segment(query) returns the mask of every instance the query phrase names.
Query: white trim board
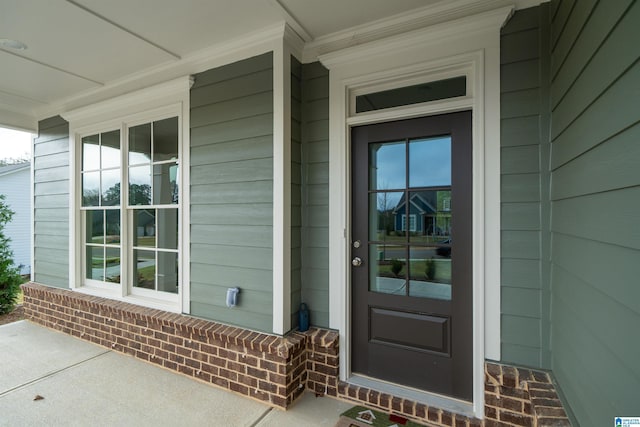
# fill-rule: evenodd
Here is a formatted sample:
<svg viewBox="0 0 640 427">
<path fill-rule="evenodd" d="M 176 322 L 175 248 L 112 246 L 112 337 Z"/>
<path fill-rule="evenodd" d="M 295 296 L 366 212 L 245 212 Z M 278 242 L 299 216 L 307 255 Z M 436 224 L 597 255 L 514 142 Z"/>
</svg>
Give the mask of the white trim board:
<svg viewBox="0 0 640 427">
<path fill-rule="evenodd" d="M 356 124 L 372 123 L 469 109 L 473 111 L 473 341 L 473 401 L 463 412 L 482 418 L 484 414 L 484 359 L 500 360 L 500 261 L 499 257 L 500 205 L 499 171 L 500 167 L 500 133 L 499 66 L 500 28 L 513 11 L 512 6 L 498 9 L 359 46 L 349 48 L 320 57 L 321 62 L 330 69 L 329 208 L 329 239 L 330 327 L 340 331 L 340 376 L 343 381 L 350 379 L 350 308 L 351 304 L 349 255 L 350 251 L 350 127 Z M 389 87 L 422 78 L 428 82 L 431 75 L 459 75 L 462 70 L 467 77 L 468 96 L 363 114 L 351 114 L 350 102 L 352 92 L 363 88 Z"/>
</svg>

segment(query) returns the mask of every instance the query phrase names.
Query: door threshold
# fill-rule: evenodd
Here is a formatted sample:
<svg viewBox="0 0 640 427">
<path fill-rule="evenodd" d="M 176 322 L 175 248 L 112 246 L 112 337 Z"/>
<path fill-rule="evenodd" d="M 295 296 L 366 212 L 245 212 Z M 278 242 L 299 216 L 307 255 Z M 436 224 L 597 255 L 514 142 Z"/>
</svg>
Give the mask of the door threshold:
<svg viewBox="0 0 640 427">
<path fill-rule="evenodd" d="M 347 380 L 348 383 L 354 385 L 371 389 L 424 404 L 430 407 L 435 407 L 472 418 L 476 416 L 473 409 L 473 403 L 451 397 L 425 391 L 404 386 L 373 378 L 362 375 L 353 374 Z"/>
</svg>

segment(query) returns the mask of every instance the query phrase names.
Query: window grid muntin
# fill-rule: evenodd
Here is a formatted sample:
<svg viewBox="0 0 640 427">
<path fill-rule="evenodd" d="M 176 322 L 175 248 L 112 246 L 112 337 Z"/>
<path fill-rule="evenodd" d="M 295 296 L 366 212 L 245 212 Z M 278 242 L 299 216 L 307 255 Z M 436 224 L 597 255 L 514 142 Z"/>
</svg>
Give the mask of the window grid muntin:
<svg viewBox="0 0 640 427">
<path fill-rule="evenodd" d="M 180 162 L 182 146 L 182 134 L 181 130 L 182 122 L 181 113 L 175 112 L 171 114 L 165 113 L 138 123 L 124 121 L 119 129 L 113 126 L 106 130 L 98 132 L 88 132 L 80 136 L 80 211 L 115 210 L 120 210 L 120 244 L 98 244 L 86 242 L 86 217 L 84 213 L 81 218 L 82 224 L 81 230 L 82 276 L 83 284 L 101 287 L 108 282 L 87 278 L 86 265 L 87 248 L 102 246 L 104 255 L 108 249 L 119 249 L 121 258 L 120 269 L 120 280 L 119 284 L 123 289 L 123 296 L 139 294 L 133 289 L 131 275 L 133 271 L 131 265 L 125 266 L 128 262 L 122 254 L 133 252 L 134 247 L 128 240 L 134 231 L 129 230 L 126 211 L 140 209 L 175 209 L 177 213 L 177 249 L 157 248 L 141 248 L 145 250 L 152 249 L 155 253 L 155 259 L 158 260 L 158 253 L 172 253 L 176 255 L 177 268 L 176 275 L 178 286 L 176 293 L 169 293 L 161 291 L 153 291 L 161 294 L 177 295 L 182 285 L 181 278 L 182 273 L 181 246 L 182 238 L 181 209 L 180 200 L 182 190 L 180 184 Z M 153 156 L 150 162 L 129 164 L 128 152 L 129 132 L 130 127 L 140 124 L 158 122 L 166 119 L 175 119 L 177 140 L 176 157 L 169 159 L 153 161 Z M 147 164 L 152 168 L 151 183 L 151 194 L 153 198 L 153 166 L 167 164 L 177 165 L 175 180 L 177 197 L 172 199 L 172 203 L 141 205 L 129 205 L 129 170 L 131 166 Z M 99 135 L 101 141 L 101 134 L 119 131 L 120 143 L 120 166 L 114 167 L 83 170 L 83 147 L 82 140 L 93 135 Z M 85 173 L 102 171 L 103 170 L 119 170 L 120 184 L 120 203 L 116 205 L 103 205 L 101 190 L 98 199 L 98 205 L 83 206 L 82 178 Z M 106 234 L 106 212 L 104 213 L 103 229 Z M 100 176 L 99 188 L 102 189 L 102 176 Z M 152 138 L 151 153 L 152 157 L 154 150 Z M 105 256 L 103 262 L 103 268 L 107 261 Z M 101 144 L 98 150 L 102 156 Z M 156 284 L 158 273 L 156 269 Z M 98 164 L 103 165 L 101 159 Z"/>
</svg>

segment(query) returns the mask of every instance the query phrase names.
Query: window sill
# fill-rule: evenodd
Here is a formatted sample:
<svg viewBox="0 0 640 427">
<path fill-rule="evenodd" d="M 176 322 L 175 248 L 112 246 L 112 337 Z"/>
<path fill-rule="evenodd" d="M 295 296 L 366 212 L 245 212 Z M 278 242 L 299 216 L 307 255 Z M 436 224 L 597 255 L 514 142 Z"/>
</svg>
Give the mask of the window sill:
<svg viewBox="0 0 640 427">
<path fill-rule="evenodd" d="M 180 297 L 179 295 L 167 295 L 167 298 L 155 298 L 144 296 L 134 295 L 121 296 L 117 294 L 120 289 L 114 290 L 89 286 L 84 286 L 73 289 L 74 291 L 85 294 L 133 304 L 149 308 L 161 310 L 169 312 L 181 314 Z"/>
</svg>

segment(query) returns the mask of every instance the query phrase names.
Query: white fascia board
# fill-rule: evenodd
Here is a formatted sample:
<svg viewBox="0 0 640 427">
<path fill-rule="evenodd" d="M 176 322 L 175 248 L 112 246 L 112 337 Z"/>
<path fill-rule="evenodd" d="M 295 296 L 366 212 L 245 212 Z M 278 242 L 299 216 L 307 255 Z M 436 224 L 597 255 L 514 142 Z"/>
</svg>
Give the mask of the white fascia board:
<svg viewBox="0 0 640 427">
<path fill-rule="evenodd" d="M 0 126 L 6 128 L 34 133 L 37 133 L 38 125 L 36 117 L 4 108 L 0 108 Z"/>
<path fill-rule="evenodd" d="M 31 162 L 24 162 L 21 167 L 18 167 L 7 172 L 3 173 L 1 167 L 0 170 L 0 177 L 1 177 L 13 174 L 22 171 L 26 169 L 30 169 L 31 165 Z"/>
</svg>

